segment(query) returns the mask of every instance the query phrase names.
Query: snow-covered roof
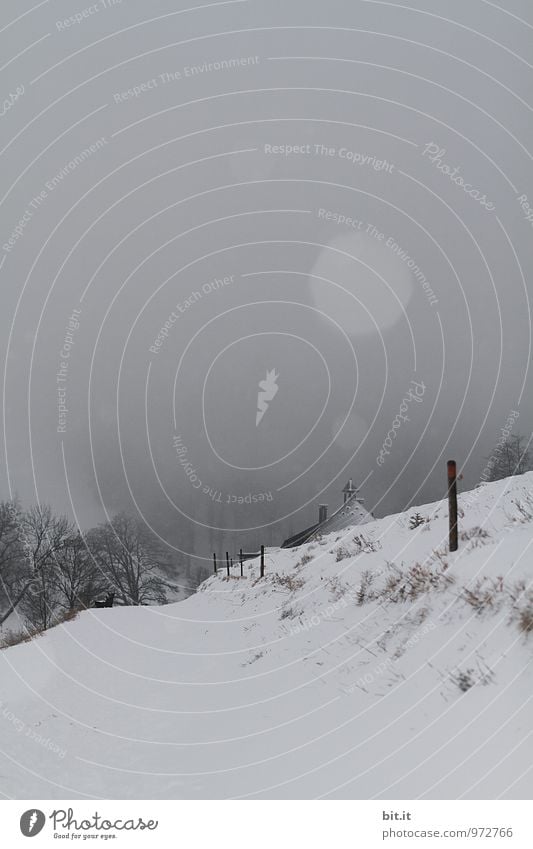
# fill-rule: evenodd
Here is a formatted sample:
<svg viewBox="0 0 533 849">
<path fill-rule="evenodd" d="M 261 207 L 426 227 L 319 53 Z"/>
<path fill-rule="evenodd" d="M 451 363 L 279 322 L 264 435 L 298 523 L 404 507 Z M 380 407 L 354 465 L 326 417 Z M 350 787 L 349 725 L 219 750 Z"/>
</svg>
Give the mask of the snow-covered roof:
<svg viewBox="0 0 533 849">
<path fill-rule="evenodd" d="M 357 491 L 354 491 L 352 495 L 325 521 L 319 524 L 311 536 L 310 539 L 323 535 L 342 530 L 353 525 L 360 525 L 365 524 L 374 520 L 370 512 L 365 509 L 357 495 Z"/>
<path fill-rule="evenodd" d="M 353 490 L 352 495 L 347 498 L 346 502 L 339 507 L 331 516 L 324 521 L 294 535 L 283 542 L 281 548 L 292 548 L 303 544 L 322 535 L 342 530 L 353 525 L 358 525 L 365 524 L 374 520 L 373 516 L 365 509 L 357 495 L 357 491 L 352 483 Z"/>
</svg>

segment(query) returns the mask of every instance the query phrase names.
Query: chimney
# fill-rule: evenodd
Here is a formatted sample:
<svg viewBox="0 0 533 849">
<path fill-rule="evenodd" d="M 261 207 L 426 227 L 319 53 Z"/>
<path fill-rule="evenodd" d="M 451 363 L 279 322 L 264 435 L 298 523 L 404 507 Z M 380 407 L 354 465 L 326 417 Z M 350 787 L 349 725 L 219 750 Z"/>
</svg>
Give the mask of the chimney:
<svg viewBox="0 0 533 849">
<path fill-rule="evenodd" d="M 323 504 L 319 505 L 319 520 L 318 518 L 319 523 L 323 523 L 327 520 L 328 512 L 328 505 L 326 504 Z"/>
</svg>

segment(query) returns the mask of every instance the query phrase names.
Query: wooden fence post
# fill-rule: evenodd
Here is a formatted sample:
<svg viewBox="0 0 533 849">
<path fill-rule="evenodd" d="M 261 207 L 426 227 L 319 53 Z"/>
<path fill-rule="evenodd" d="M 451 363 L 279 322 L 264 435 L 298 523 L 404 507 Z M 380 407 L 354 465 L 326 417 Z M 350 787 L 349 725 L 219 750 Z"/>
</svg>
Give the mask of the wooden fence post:
<svg viewBox="0 0 533 849">
<path fill-rule="evenodd" d="M 264 559 L 264 545 L 261 545 L 261 555 L 260 574 L 260 578 L 264 577 L 265 564 Z"/>
<path fill-rule="evenodd" d="M 229 554 L 230 553 L 226 552 L 227 574 L 228 578 L 230 575 L 230 565 Z"/>
<path fill-rule="evenodd" d="M 243 556 L 242 547 L 240 550 L 240 574 L 242 578 L 243 576 Z"/>
<path fill-rule="evenodd" d="M 216 553 L 213 554 L 214 566 L 214 573 L 216 576 L 217 572 L 217 564 Z"/>
<path fill-rule="evenodd" d="M 458 521 L 457 498 L 457 484 L 456 461 L 448 461 L 447 465 L 448 479 L 449 522 L 449 548 L 450 552 L 458 550 Z"/>
</svg>

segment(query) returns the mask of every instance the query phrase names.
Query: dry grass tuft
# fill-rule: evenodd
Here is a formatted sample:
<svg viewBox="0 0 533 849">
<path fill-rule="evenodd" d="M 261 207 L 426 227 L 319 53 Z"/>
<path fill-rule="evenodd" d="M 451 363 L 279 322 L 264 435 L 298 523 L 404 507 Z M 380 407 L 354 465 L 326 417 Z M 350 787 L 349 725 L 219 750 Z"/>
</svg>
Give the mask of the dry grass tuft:
<svg viewBox="0 0 533 849">
<path fill-rule="evenodd" d="M 517 598 L 515 604 L 513 618 L 516 620 L 519 631 L 527 637 L 533 632 L 533 590 L 530 589 L 527 593 L 522 592 L 522 598 Z"/>
<path fill-rule="evenodd" d="M 469 668 L 462 670 L 457 669 L 449 675 L 450 679 L 459 689 L 463 694 L 469 691 L 473 686 L 480 685 L 486 686 L 493 683 L 495 677 L 493 671 L 483 662 L 483 666 L 478 662 L 478 668 Z"/>
<path fill-rule="evenodd" d="M 413 601 L 425 594 L 432 591 L 444 591 L 456 580 L 446 572 L 446 567 L 434 568 L 416 563 L 407 570 L 402 570 L 391 564 L 393 572 L 387 579 L 385 586 L 379 596 L 385 601 L 396 603 L 400 602 Z"/>
<path fill-rule="evenodd" d="M 479 579 L 470 587 L 463 587 L 460 596 L 467 604 L 480 614 L 490 609 L 495 611 L 500 608 L 505 599 L 505 587 L 503 578 L 501 576 L 495 579 L 491 579 L 486 577 Z"/>
<path fill-rule="evenodd" d="M 381 548 L 381 544 L 379 541 L 375 541 L 361 534 L 362 535 L 355 535 L 351 541 L 338 547 L 336 551 L 336 562 L 338 562 L 349 557 L 355 557 L 363 553 L 373 553 L 377 551 Z"/>
<path fill-rule="evenodd" d="M 0 649 L 3 649 L 28 642 L 43 633 L 43 629 L 29 627 L 16 631 L 10 630 L 0 637 Z"/>
<path fill-rule="evenodd" d="M 305 553 L 296 564 L 296 568 L 302 567 L 304 566 L 313 560 L 313 555 L 309 554 L 310 553 Z"/>
<path fill-rule="evenodd" d="M 271 582 L 276 585 L 293 592 L 300 589 L 305 585 L 305 581 L 290 574 L 281 576 L 277 572 L 271 577 Z"/>
</svg>

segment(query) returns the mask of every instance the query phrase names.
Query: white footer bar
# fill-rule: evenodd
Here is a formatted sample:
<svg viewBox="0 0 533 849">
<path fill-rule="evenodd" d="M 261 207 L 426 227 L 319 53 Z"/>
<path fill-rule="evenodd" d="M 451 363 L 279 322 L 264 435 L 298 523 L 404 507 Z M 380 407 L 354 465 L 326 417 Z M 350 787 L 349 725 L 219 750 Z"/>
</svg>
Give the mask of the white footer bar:
<svg viewBox="0 0 533 849">
<path fill-rule="evenodd" d="M 202 848 L 211 849 L 266 849 L 348 847 L 355 849 L 372 849 L 376 847 L 442 847 L 504 847 L 508 849 L 531 849 L 533 842 L 530 801 L 173 801 L 151 800 L 73 801 L 0 801 L 0 826 L 1 842 L 4 847 L 61 845 L 67 842 L 90 845 Z M 35 844 L 27 843 L 34 836 Z"/>
</svg>

